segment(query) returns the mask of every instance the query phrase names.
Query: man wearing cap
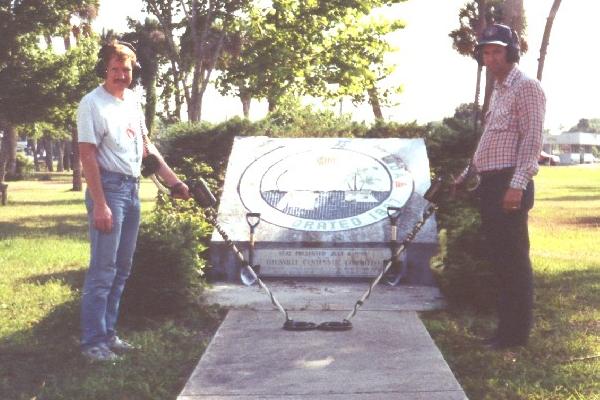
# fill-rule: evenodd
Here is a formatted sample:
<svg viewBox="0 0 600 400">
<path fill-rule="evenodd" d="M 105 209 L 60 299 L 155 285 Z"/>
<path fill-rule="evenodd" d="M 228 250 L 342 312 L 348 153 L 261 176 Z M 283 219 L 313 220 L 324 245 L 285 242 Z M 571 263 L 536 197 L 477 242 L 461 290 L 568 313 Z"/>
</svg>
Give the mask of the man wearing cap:
<svg viewBox="0 0 600 400">
<path fill-rule="evenodd" d="M 506 25 L 494 24 L 484 31 L 476 46 L 476 57 L 494 77 L 494 85 L 489 110 L 484 117 L 484 129 L 470 166 L 481 177 L 478 192 L 480 199 L 481 227 L 488 247 L 488 252 L 499 291 L 496 307 L 498 323 L 495 335 L 485 341 L 485 345 L 498 350 L 527 344 L 532 324 L 533 292 L 532 268 L 529 256 L 528 211 L 533 207 L 534 189 L 533 177 L 538 171 L 538 159 L 542 146 L 542 134 L 545 111 L 545 96 L 539 82 L 524 75 L 517 66 L 520 56 L 519 40 L 517 34 Z M 467 175 L 467 170 L 455 182 L 456 186 L 463 184 Z"/>
</svg>

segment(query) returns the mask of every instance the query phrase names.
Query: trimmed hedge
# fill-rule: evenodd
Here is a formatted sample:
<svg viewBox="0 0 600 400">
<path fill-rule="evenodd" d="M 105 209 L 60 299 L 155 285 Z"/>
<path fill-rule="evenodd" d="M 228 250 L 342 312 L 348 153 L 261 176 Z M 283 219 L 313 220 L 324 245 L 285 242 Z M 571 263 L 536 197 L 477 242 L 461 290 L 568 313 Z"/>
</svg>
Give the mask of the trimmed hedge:
<svg viewBox="0 0 600 400">
<path fill-rule="evenodd" d="M 141 224 L 134 260 L 133 269 L 122 298 L 122 312 L 149 318 L 169 314 L 177 314 L 191 304 L 197 303 L 202 292 L 205 261 L 201 256 L 207 248 L 206 238 L 211 230 L 201 211 L 196 208 L 192 200 L 184 201 L 168 199 L 164 195 L 159 195 L 156 208 L 149 220 Z"/>
</svg>

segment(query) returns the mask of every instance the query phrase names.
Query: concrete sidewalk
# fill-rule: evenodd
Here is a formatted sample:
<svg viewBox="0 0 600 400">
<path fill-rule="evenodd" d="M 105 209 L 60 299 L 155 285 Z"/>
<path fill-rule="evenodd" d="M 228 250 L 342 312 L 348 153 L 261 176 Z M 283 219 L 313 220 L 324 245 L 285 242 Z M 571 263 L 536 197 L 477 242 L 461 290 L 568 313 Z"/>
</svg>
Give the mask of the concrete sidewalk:
<svg viewBox="0 0 600 400">
<path fill-rule="evenodd" d="M 426 287 L 396 287 L 378 286 L 352 321 L 353 329 L 341 332 L 319 331 L 290 332 L 282 329 L 284 315 L 274 309 L 265 293 L 259 298 L 257 288 L 225 284 L 213 287 L 208 294 L 209 301 L 233 307 L 216 333 L 178 399 L 183 400 L 254 400 L 262 399 L 369 400 L 415 399 L 444 400 L 467 399 L 463 391 L 417 315 L 417 311 L 442 307 L 443 302 L 436 288 Z M 341 321 L 368 286 L 363 283 L 302 283 L 292 286 L 273 281 L 269 286 L 294 320 L 319 323 L 327 321 Z"/>
</svg>

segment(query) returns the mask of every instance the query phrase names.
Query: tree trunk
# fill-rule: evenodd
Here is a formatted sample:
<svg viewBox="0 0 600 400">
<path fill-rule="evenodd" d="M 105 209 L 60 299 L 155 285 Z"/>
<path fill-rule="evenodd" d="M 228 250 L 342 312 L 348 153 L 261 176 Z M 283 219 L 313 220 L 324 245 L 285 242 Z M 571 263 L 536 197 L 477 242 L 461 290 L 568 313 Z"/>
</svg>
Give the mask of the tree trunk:
<svg viewBox="0 0 600 400">
<path fill-rule="evenodd" d="M 175 89 L 175 109 L 173 114 L 177 121 L 181 121 L 181 111 L 183 102 L 182 99 L 179 89 Z"/>
<path fill-rule="evenodd" d="M 168 57 L 171 64 L 171 74 L 173 78 L 173 93 L 175 105 L 175 109 L 171 117 L 179 121 L 181 120 L 181 110 L 183 102 L 190 102 L 189 88 L 186 83 L 187 79 L 186 74 L 178 68 L 182 61 L 173 36 L 173 24 L 170 6 L 168 11 L 164 10 L 156 0 L 145 0 L 148 11 L 157 18 L 162 28 L 162 31 L 165 35 L 167 46 Z M 170 99 L 165 99 L 165 110 L 170 110 L 169 103 Z"/>
<path fill-rule="evenodd" d="M 483 113 L 479 114 L 480 94 L 480 90 L 482 70 L 482 65 L 478 63 L 475 94 L 474 103 L 475 105 L 473 127 L 476 132 L 478 127 L 478 122 L 483 123 Z M 477 20 L 475 24 L 475 33 L 476 37 L 480 37 L 486 27 L 486 0 L 477 0 L 477 7 L 478 11 Z"/>
<path fill-rule="evenodd" d="M 57 155 L 57 172 L 63 172 L 64 170 L 64 162 L 63 164 L 64 156 L 64 142 L 63 140 L 60 140 L 56 141 L 55 146 L 54 146 L 58 154 Z"/>
<path fill-rule="evenodd" d="M 145 120 L 146 126 L 148 130 L 149 135 L 153 132 L 154 124 L 154 120 L 156 112 L 156 104 L 157 100 L 156 89 L 156 77 L 154 76 L 147 85 L 146 90 L 146 97 Z"/>
<path fill-rule="evenodd" d="M 482 65 L 478 64 L 477 73 L 476 86 L 474 104 L 475 106 L 474 113 L 473 128 L 476 133 L 479 122 L 483 123 L 482 116 L 479 112 L 479 105 L 480 89 L 482 70 Z"/>
<path fill-rule="evenodd" d="M 73 191 L 82 192 L 82 170 L 80 161 L 80 157 L 78 143 L 78 133 L 76 127 L 71 127 L 71 134 L 72 140 L 71 144 L 72 148 L 72 160 L 73 180 L 72 178 Z"/>
<path fill-rule="evenodd" d="M 65 140 L 63 141 L 64 145 L 64 150 L 63 161 L 65 170 L 69 171 L 72 170 L 72 144 L 70 140 Z"/>
<path fill-rule="evenodd" d="M 243 114 L 246 119 L 250 118 L 249 117 L 251 101 L 252 97 L 250 93 L 245 91 L 240 91 L 240 98 L 242 105 Z"/>
<path fill-rule="evenodd" d="M 268 111 L 269 113 L 274 112 L 277 108 L 277 100 L 274 98 L 270 98 L 266 101 L 268 101 Z"/>
<path fill-rule="evenodd" d="M 369 103 L 370 103 L 376 120 L 383 120 L 383 114 L 382 112 L 378 94 L 377 90 L 375 86 L 371 87 L 367 91 L 369 98 Z"/>
<path fill-rule="evenodd" d="M 201 72 L 199 63 L 197 63 L 194 71 L 192 84 L 191 91 L 191 96 L 190 101 L 188 104 L 188 117 L 189 121 L 194 122 L 200 121 L 201 115 L 201 96 L 199 91 L 200 89 Z"/>
<path fill-rule="evenodd" d="M 561 3 L 561 0 L 554 0 L 553 4 L 546 22 L 542 41 L 540 49 L 540 57 L 538 60 L 537 78 L 540 82 L 542 80 L 542 76 L 547 48 L 549 43 L 549 39 L 554 20 Z"/>
<path fill-rule="evenodd" d="M 39 172 L 39 168 L 38 159 L 39 161 L 38 154 L 38 150 L 39 146 L 38 141 L 37 139 L 32 139 L 31 144 L 32 142 L 32 147 L 34 163 L 34 171 Z"/>
<path fill-rule="evenodd" d="M 0 183 L 4 182 L 7 173 L 14 174 L 16 167 L 16 159 L 17 137 L 16 129 L 13 124 L 7 121 L 3 121 L 2 126 L 4 129 L 4 134 L 1 142 L 0 153 Z"/>
<path fill-rule="evenodd" d="M 489 107 L 489 104 L 494 84 L 494 78 L 492 74 L 486 69 L 486 80 L 484 98 L 484 102 L 482 108 L 482 121 L 485 121 L 485 116 Z"/>
<path fill-rule="evenodd" d="M 46 153 L 45 156 L 45 160 L 47 171 L 52 172 L 54 171 L 53 162 L 53 158 L 52 139 L 48 137 L 43 137 L 42 140 L 43 145 Z"/>
</svg>

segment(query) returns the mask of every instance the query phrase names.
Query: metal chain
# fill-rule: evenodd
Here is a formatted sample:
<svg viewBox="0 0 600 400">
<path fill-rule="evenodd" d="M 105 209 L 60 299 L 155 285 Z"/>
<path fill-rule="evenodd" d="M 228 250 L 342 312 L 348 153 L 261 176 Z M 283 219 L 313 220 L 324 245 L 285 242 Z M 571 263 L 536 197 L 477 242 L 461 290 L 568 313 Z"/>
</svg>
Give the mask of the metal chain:
<svg viewBox="0 0 600 400">
<path fill-rule="evenodd" d="M 285 315 L 286 321 L 290 321 L 287 311 L 283 307 L 264 283 L 258 276 L 244 256 L 220 225 L 211 209 L 207 209 L 207 216 L 210 223 L 215 227 L 226 243 L 233 251 L 241 262 L 246 269 L 259 285 L 268 295 L 273 305 L 276 307 Z"/>
<path fill-rule="evenodd" d="M 394 255 L 382 270 L 380 274 L 371 282 L 368 289 L 358 301 L 355 304 L 352 311 L 344 318 L 343 322 L 349 322 L 356 314 L 358 310 L 370 296 L 373 289 L 392 265 L 394 257 L 398 257 L 406 248 L 409 243 L 413 241 L 416 236 L 429 217 L 439 208 L 432 202 L 424 212 L 420 221 L 412 229 L 397 249 Z"/>
</svg>

